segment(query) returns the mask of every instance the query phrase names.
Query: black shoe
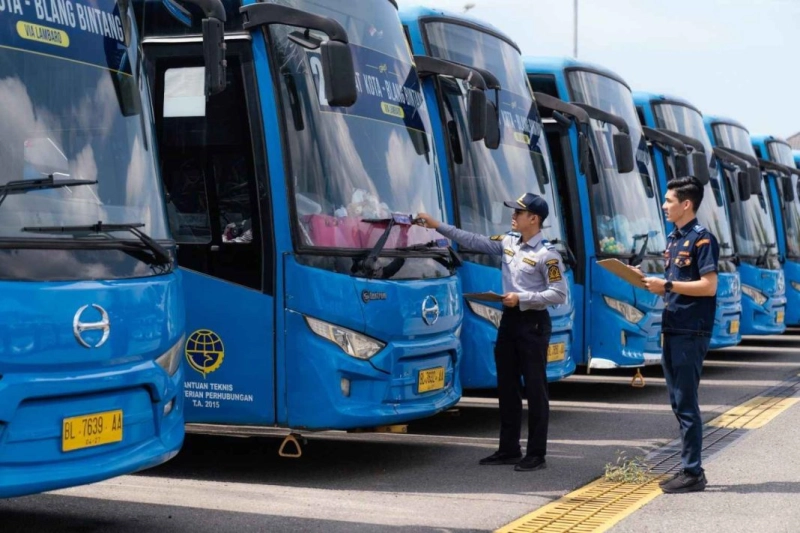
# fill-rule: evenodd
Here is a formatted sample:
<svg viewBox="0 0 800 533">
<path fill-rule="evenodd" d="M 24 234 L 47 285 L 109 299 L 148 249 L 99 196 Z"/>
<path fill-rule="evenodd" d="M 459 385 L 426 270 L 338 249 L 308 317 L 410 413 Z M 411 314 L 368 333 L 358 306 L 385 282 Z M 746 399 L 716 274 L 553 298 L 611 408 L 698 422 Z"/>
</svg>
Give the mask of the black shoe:
<svg viewBox="0 0 800 533">
<path fill-rule="evenodd" d="M 707 482 L 706 478 L 703 472 L 696 476 L 684 471 L 682 471 L 673 479 L 661 486 L 661 490 L 665 493 L 672 494 L 695 492 L 702 491 L 706 488 Z"/>
<path fill-rule="evenodd" d="M 517 464 L 520 460 L 522 456 L 520 452 L 513 454 L 498 451 L 491 455 L 480 460 L 479 465 L 506 465 Z"/>
<path fill-rule="evenodd" d="M 526 456 L 515 466 L 515 471 L 533 471 L 542 469 L 546 468 L 546 462 L 544 456 Z"/>
<path fill-rule="evenodd" d="M 682 474 L 684 472 L 680 470 L 669 477 L 659 482 L 659 487 L 663 487 L 674 480 Z"/>
</svg>

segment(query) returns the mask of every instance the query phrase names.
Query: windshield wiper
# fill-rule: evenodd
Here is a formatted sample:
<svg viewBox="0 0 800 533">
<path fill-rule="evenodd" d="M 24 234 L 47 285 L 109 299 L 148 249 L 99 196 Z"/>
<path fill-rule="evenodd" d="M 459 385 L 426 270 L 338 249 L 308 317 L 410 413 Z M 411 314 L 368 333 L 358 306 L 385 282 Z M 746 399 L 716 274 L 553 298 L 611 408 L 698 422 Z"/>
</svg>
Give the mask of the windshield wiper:
<svg viewBox="0 0 800 533">
<path fill-rule="evenodd" d="M 423 251 L 430 250 L 434 248 L 442 248 L 447 250 L 451 261 L 454 268 L 458 268 L 463 265 L 463 261 L 459 255 L 446 239 L 439 239 L 425 243 L 402 247 L 395 248 L 394 250 L 401 251 Z"/>
<path fill-rule="evenodd" d="M 362 219 L 362 222 L 377 224 L 378 223 L 387 223 L 386 227 L 374 246 L 364 259 L 360 269 L 358 269 L 357 274 L 374 275 L 376 271 L 377 260 L 387 241 L 393 227 L 398 224 L 407 225 L 412 225 L 414 219 L 409 215 L 392 214 L 389 218 L 381 219 Z"/>
<path fill-rule="evenodd" d="M 629 264 L 633 266 L 637 266 L 641 263 L 644 258 L 646 248 L 649 242 L 649 238 L 658 234 L 658 231 L 654 230 L 643 234 L 638 234 L 633 236 L 633 244 L 632 253 L 636 253 L 630 260 Z M 635 245 L 636 242 L 641 239 L 645 239 L 641 247 L 638 252 L 636 252 Z"/>
<path fill-rule="evenodd" d="M 169 264 L 172 260 L 168 251 L 148 235 L 139 229 L 146 225 L 142 223 L 130 223 L 108 224 L 99 221 L 93 225 L 59 226 L 50 226 L 24 227 L 20 230 L 24 232 L 53 234 L 62 233 L 89 233 L 96 234 L 105 233 L 105 234 L 116 231 L 127 231 L 138 237 L 141 242 L 152 252 L 158 264 Z"/>
<path fill-rule="evenodd" d="M 55 176 L 65 174 L 53 173 L 44 178 L 9 181 L 0 188 L 0 206 L 3 203 L 9 194 L 24 193 L 31 191 L 38 190 L 53 189 L 72 186 L 90 185 L 97 184 L 98 180 L 72 179 L 60 179 L 56 180 Z"/>
<path fill-rule="evenodd" d="M 761 266 L 766 265 L 769 255 L 771 249 L 776 247 L 776 243 L 770 243 L 762 245 L 765 249 L 763 254 L 759 255 L 756 261 L 756 266 Z"/>
</svg>

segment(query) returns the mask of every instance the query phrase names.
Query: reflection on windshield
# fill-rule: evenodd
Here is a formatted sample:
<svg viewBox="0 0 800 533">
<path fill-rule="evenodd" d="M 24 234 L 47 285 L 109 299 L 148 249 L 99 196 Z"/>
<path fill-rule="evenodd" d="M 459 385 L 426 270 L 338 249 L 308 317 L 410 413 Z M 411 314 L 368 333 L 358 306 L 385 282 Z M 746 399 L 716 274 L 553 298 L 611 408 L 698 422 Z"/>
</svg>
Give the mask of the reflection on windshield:
<svg viewBox="0 0 800 533">
<path fill-rule="evenodd" d="M 712 145 L 705 128 L 702 116 L 694 109 L 681 105 L 655 103 L 653 107 L 658 127 L 663 128 L 689 136 L 702 142 L 708 162 L 711 179 L 705 187 L 704 198 L 697 213 L 698 222 L 711 231 L 717 238 L 721 248 L 720 253 L 722 257 L 734 255 L 733 239 L 730 220 L 727 208 L 728 201 L 727 192 L 721 181 L 722 177 L 717 166 L 717 162 L 713 154 Z"/>
<path fill-rule="evenodd" d="M 291 180 L 297 219 L 303 245 L 328 248 L 359 249 L 372 248 L 381 236 L 391 213 L 412 214 L 426 212 L 441 219 L 443 214 L 430 130 L 430 120 L 395 8 L 388 2 L 374 2 L 357 6 L 347 0 L 327 1 L 297 0 L 283 3 L 335 19 L 347 29 L 356 69 L 358 96 L 356 104 L 350 108 L 332 108 L 327 105 L 322 77 L 322 61 L 318 51 L 308 51 L 288 40 L 287 35 L 295 28 L 271 26 L 272 50 L 280 67 L 281 94 L 291 159 Z M 399 225 L 392 229 L 384 249 L 424 244 L 438 238 L 434 231 L 417 226 Z"/>
<path fill-rule="evenodd" d="M 623 118 L 629 126 L 636 162 L 636 170 L 626 174 L 620 174 L 616 167 L 613 149 L 613 133 L 618 132 L 614 126 L 592 119 L 593 141 L 599 161 L 595 157 L 595 163 L 601 175 L 598 183 L 591 187 L 591 200 L 596 223 L 599 251 L 610 254 L 634 254 L 644 243 L 644 235 L 649 235 L 647 251 L 652 254 L 660 254 L 666 249 L 666 238 L 658 200 L 653 179 L 654 173 L 646 143 L 641 130 L 630 90 L 618 81 L 595 73 L 583 71 L 571 71 L 568 77 L 573 100 L 590 105 Z"/>
<path fill-rule="evenodd" d="M 770 255 L 778 252 L 774 247 L 776 243 L 776 234 L 765 180 L 761 180 L 761 193 L 757 195 L 752 195 L 746 202 L 736 201 L 730 203 L 732 225 L 736 242 L 737 251 L 742 257 L 755 258 L 764 255 L 767 249 L 771 249 Z M 751 156 L 755 158 L 755 152 L 752 146 L 749 132 L 742 128 L 727 124 L 717 124 L 713 127 L 716 143 L 725 148 L 733 149 Z M 736 179 L 732 178 L 732 183 L 736 183 Z"/>
<path fill-rule="evenodd" d="M 504 233 L 510 229 L 512 211 L 504 206 L 503 202 L 516 198 L 529 191 L 543 196 L 551 209 L 543 230 L 546 239 L 563 243 L 565 239 L 560 208 L 554 196 L 551 164 L 537 108 L 532 98 L 519 52 L 508 43 L 494 36 L 456 24 L 435 22 L 427 24 L 425 28 L 432 56 L 490 71 L 498 78 L 502 87 L 499 95 L 502 129 L 500 147 L 496 150 L 487 149 L 483 141 L 470 142 L 466 103 L 466 89 L 463 83 L 445 78 L 439 80 L 442 102 L 445 132 L 449 135 L 452 154 L 454 187 L 457 193 L 457 211 L 461 229 L 487 235 Z M 488 91 L 488 99 L 494 102 L 494 91 Z"/>
<path fill-rule="evenodd" d="M 70 235 L 59 236 L 20 233 L 22 226 L 61 226 L 93 224 L 100 220 L 105 223 L 142 222 L 148 234 L 157 239 L 168 238 L 152 148 L 152 123 L 148 106 L 139 104 L 149 98 L 133 75 L 132 65 L 137 64 L 136 47 L 125 48 L 123 34 L 105 37 L 86 30 L 70 32 L 70 47 L 57 47 L 19 38 L 15 29 L 16 14 L 5 13 L 0 35 L 0 186 L 11 181 L 45 178 L 98 181 L 96 185 L 74 186 L 9 195 L 0 207 L 0 237 L 32 239 L 74 238 Z M 115 20 L 120 20 L 115 2 L 100 0 L 96 7 Z M 30 20 L 36 21 L 35 9 L 28 7 L 20 17 L 21 28 Z"/>
<path fill-rule="evenodd" d="M 800 180 L 796 174 L 792 174 L 790 178 L 791 186 L 794 191 L 795 200 L 791 202 L 787 202 L 783 201 L 783 211 L 784 227 L 787 250 L 787 255 L 795 259 L 800 258 L 800 188 L 797 187 Z M 768 147 L 770 154 L 770 158 L 775 161 L 791 168 L 796 168 L 794 157 L 790 146 L 781 142 L 769 142 Z M 778 180 L 778 186 L 782 192 L 785 185 L 784 180 Z"/>
</svg>

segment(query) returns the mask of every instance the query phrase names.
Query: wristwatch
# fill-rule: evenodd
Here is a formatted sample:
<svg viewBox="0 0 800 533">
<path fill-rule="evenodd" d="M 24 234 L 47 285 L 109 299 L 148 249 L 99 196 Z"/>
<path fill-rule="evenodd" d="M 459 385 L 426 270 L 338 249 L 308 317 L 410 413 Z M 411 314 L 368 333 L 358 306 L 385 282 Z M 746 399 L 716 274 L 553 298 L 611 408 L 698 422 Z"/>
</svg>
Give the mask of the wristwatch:
<svg viewBox="0 0 800 533">
<path fill-rule="evenodd" d="M 671 280 L 667 280 L 664 286 L 664 288 L 666 292 L 670 292 L 673 288 L 673 283 Z"/>
</svg>

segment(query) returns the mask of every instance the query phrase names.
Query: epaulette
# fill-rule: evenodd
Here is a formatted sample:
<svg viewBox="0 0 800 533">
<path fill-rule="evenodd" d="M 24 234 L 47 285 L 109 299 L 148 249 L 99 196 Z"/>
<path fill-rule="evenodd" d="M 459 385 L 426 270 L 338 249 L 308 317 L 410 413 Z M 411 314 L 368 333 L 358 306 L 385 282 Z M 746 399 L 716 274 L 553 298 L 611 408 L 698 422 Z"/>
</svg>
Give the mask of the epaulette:
<svg viewBox="0 0 800 533">
<path fill-rule="evenodd" d="M 556 250 L 556 246 L 551 243 L 547 241 L 543 241 L 543 246 L 544 244 L 545 248 L 551 251 L 552 251 Z"/>
<path fill-rule="evenodd" d="M 700 224 L 698 224 L 694 226 L 693 229 L 696 233 L 701 234 L 707 231 L 705 227 Z"/>
</svg>

